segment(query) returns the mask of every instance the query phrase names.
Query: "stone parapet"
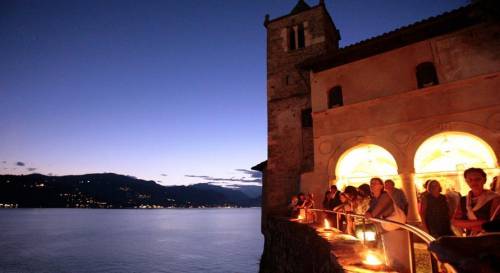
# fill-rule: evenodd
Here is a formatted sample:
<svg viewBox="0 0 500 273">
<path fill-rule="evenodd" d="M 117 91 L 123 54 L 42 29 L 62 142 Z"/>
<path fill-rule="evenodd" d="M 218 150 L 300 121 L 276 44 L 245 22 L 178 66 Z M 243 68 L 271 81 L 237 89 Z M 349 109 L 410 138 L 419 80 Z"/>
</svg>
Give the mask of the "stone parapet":
<svg viewBox="0 0 500 273">
<path fill-rule="evenodd" d="M 351 236 L 332 231 L 324 231 L 321 227 L 311 224 L 306 224 L 287 218 L 270 218 L 267 222 L 266 226 L 264 230 L 265 242 L 264 251 L 261 259 L 260 268 L 260 273 L 329 273 L 352 272 L 390 272 L 383 269 L 375 270 L 371 270 L 362 266 L 362 256 L 366 249 L 362 242 Z"/>
</svg>

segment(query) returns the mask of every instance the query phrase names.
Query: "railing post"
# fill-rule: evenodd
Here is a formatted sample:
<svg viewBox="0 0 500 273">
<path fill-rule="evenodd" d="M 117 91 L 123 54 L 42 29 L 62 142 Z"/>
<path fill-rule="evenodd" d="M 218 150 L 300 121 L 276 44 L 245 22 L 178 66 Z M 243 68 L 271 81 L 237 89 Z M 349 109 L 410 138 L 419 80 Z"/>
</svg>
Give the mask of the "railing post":
<svg viewBox="0 0 500 273">
<path fill-rule="evenodd" d="M 409 231 L 406 231 L 409 237 L 408 242 L 409 243 L 410 267 L 411 273 L 416 273 L 416 262 L 415 257 L 414 240 L 413 233 Z"/>
<path fill-rule="evenodd" d="M 336 226 L 338 230 L 341 230 L 339 217 L 339 213 L 336 213 L 335 211 L 336 219 Z"/>
<path fill-rule="evenodd" d="M 439 269 L 438 262 L 437 263 L 436 259 L 433 254 L 429 252 L 431 260 L 431 265 L 432 273 L 439 273 Z"/>
<path fill-rule="evenodd" d="M 366 233 L 365 218 L 362 218 L 362 230 L 363 240 L 363 244 L 367 243 L 366 242 L 365 233 Z"/>
</svg>

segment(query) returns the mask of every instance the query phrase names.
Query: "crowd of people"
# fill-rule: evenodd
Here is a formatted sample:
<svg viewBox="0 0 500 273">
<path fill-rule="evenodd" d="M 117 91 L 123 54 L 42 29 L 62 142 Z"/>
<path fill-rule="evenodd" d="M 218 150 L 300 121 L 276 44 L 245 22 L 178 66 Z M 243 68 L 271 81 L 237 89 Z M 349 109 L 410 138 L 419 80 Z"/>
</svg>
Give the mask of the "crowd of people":
<svg viewBox="0 0 500 273">
<path fill-rule="evenodd" d="M 405 223 L 409 210 L 408 200 L 404 192 L 395 186 L 395 182 L 389 179 L 385 181 L 378 177 L 370 178 L 369 184 L 363 184 L 357 187 L 347 185 L 342 192 L 335 185 L 331 185 L 329 189 L 325 192 L 322 204 L 324 210 L 329 210 L 333 212 L 343 212 L 365 216 L 364 218 L 351 216 L 343 214 L 327 213 L 325 216 L 333 226 L 348 234 L 356 235 L 361 228 L 363 231 L 372 230 L 378 234 L 379 242 L 383 248 L 388 264 L 402 272 L 410 272 L 410 258 L 408 254 L 409 238 L 405 230 L 401 229 L 396 225 L 388 223 L 381 224 L 367 222 L 367 218 L 380 218 Z M 477 168 L 469 168 L 463 173 L 470 190 L 466 196 L 462 196 L 452 189 L 447 189 L 444 195 L 440 181 L 433 179 L 424 182 L 424 191 L 418 195 L 418 208 L 422 223 L 421 228 L 435 238 L 443 236 L 473 236 L 485 232 L 500 232 L 500 183 L 497 176 L 491 182 L 490 189 L 486 189 L 487 176 L 483 169 Z M 289 208 L 292 217 L 297 217 L 301 212 L 305 212 L 306 220 L 316 220 L 316 214 L 307 210 L 315 208 L 314 198 L 312 194 L 301 193 L 292 198 Z"/>
<path fill-rule="evenodd" d="M 486 174 L 481 168 L 469 168 L 464 173 L 464 177 L 471 191 L 464 197 L 452 189 L 447 189 L 444 194 L 440 182 L 434 179 L 428 180 L 424 183 L 424 191 L 418 195 L 419 212 L 422 222 L 422 228 L 434 237 L 458 235 L 475 235 L 483 231 L 498 231 L 500 218 L 500 183 L 495 176 L 488 190 L 484 188 L 488 178 Z M 341 192 L 336 185 L 331 185 L 329 189 L 325 192 L 322 204 L 323 209 L 335 212 L 347 212 L 377 218 L 388 219 L 400 222 L 404 222 L 409 209 L 408 199 L 403 191 L 395 186 L 395 182 L 391 179 L 385 180 L 375 177 L 370 180 L 369 184 L 363 184 L 357 187 L 347 185 Z M 326 218 L 336 227 L 344 232 L 355 235 L 361 224 L 366 224 L 361 218 L 355 217 L 337 216 L 333 214 L 327 214 Z M 313 195 L 301 193 L 293 197 L 289 207 L 291 217 L 297 217 L 302 209 L 316 208 Z M 384 231 L 384 225 L 378 228 Z M 390 229 L 388 224 L 385 230 Z M 314 214 L 311 218 L 316 219 Z"/>
</svg>

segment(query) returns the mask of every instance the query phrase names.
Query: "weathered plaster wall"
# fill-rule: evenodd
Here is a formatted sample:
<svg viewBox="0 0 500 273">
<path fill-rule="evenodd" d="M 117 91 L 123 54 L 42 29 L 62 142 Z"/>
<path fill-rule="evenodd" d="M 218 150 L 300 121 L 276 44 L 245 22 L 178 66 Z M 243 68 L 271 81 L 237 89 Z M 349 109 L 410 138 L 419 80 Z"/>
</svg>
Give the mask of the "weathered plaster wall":
<svg viewBox="0 0 500 273">
<path fill-rule="evenodd" d="M 419 146 L 428 138 L 438 133 L 448 131 L 459 131 L 469 133 L 479 137 L 488 143 L 495 152 L 497 159 L 500 159 L 500 93 L 497 89 L 500 85 L 500 73 L 495 73 L 466 80 L 440 85 L 365 102 L 332 109 L 314 114 L 315 167 L 314 172 L 302 174 L 301 188 L 319 195 L 324 191 L 329 180 L 335 179 L 335 170 L 339 157 L 349 149 L 360 144 L 376 144 L 388 150 L 394 157 L 398 166 L 398 173 L 410 176 L 414 171 L 413 165 L 415 154 Z M 415 205 L 410 212 L 409 219 L 414 222 L 418 221 Z M 413 195 L 414 189 L 410 184 L 408 196 Z M 409 183 L 412 183 L 411 177 L 407 177 Z"/>
<path fill-rule="evenodd" d="M 496 23 L 479 25 L 459 32 L 441 36 L 431 40 L 434 58 L 438 71 L 438 76 L 442 82 L 451 82 L 459 80 L 500 71 L 500 24 Z"/>
<path fill-rule="evenodd" d="M 330 89 L 338 85 L 342 86 L 344 105 L 348 105 L 383 97 L 406 92 L 417 89 L 417 83 L 415 75 L 416 67 L 420 62 L 434 62 L 440 83 L 448 83 L 500 71 L 500 27 L 497 23 L 472 27 L 458 32 L 427 40 L 374 56 L 316 73 L 312 81 L 312 105 L 315 112 L 323 111 L 328 108 L 327 95 Z"/>
<path fill-rule="evenodd" d="M 500 159 L 500 56 L 498 49 L 500 38 L 498 25 L 482 25 L 448 35 L 439 37 L 311 75 L 315 160 L 314 171 L 303 173 L 301 177 L 301 190 L 314 193 L 321 196 L 330 181 L 335 179 L 335 168 L 340 156 L 349 149 L 360 144 L 376 144 L 388 150 L 395 157 L 403 182 L 403 188 L 413 203 L 408 220 L 418 222 L 415 191 L 412 176 L 415 152 L 423 141 L 435 134 L 447 131 L 462 131 L 478 136 L 488 143 L 496 153 L 497 160 Z M 415 66 L 423 61 L 434 61 L 441 84 L 416 90 Z M 342 85 L 345 105 L 341 107 L 327 109 L 327 91 L 335 85 Z M 472 41 L 470 37 L 476 37 L 477 41 Z M 445 51 L 445 44 L 450 47 Z"/>
</svg>

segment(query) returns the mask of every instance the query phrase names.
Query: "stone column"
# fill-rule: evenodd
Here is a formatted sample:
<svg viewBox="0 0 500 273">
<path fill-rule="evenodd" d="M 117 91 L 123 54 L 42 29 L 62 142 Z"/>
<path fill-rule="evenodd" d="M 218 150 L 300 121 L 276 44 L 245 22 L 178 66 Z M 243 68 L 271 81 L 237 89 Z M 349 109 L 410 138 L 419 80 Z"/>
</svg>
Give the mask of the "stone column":
<svg viewBox="0 0 500 273">
<path fill-rule="evenodd" d="M 408 201 L 409 206 L 408 210 L 407 221 L 409 224 L 413 224 L 420 223 L 420 219 L 418 211 L 418 207 L 416 189 L 413 178 L 412 174 L 408 172 L 400 174 L 402 185 L 402 189 L 406 196 Z"/>
</svg>

